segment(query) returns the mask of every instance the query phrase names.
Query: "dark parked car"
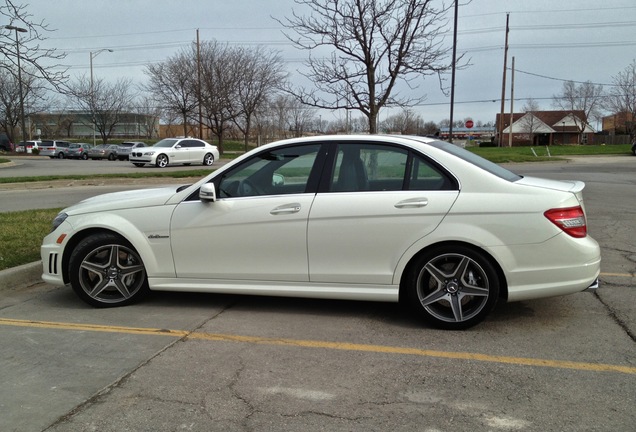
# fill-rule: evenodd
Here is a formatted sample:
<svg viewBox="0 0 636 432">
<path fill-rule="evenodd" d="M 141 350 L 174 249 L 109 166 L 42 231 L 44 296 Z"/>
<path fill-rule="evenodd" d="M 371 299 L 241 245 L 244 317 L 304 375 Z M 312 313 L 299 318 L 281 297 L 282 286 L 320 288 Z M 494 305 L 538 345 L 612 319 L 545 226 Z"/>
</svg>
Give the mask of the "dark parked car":
<svg viewBox="0 0 636 432">
<path fill-rule="evenodd" d="M 120 160 L 128 160 L 130 153 L 134 149 L 140 148 L 142 147 L 146 147 L 145 143 L 141 142 L 122 142 L 119 146 L 117 153 L 117 158 Z"/>
<path fill-rule="evenodd" d="M 93 146 L 86 143 L 72 143 L 69 147 L 67 156 L 68 158 L 88 160 L 88 150 Z"/>
<path fill-rule="evenodd" d="M 14 145 L 5 133 L 0 133 L 0 151 L 8 151 L 6 152 L 14 151 Z"/>
<path fill-rule="evenodd" d="M 116 160 L 117 156 L 118 145 L 113 144 L 109 145 L 107 144 L 103 144 L 92 148 L 88 150 L 88 157 L 94 160 L 105 159 L 112 160 Z"/>
</svg>

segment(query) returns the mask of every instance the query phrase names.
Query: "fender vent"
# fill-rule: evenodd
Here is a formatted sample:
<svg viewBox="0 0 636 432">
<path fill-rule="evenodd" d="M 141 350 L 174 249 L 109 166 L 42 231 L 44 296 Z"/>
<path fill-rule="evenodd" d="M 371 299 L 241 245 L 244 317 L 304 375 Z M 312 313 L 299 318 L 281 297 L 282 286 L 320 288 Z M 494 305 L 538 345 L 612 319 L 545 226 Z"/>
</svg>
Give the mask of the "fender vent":
<svg viewBox="0 0 636 432">
<path fill-rule="evenodd" d="M 50 274 L 57 275 L 58 273 L 57 262 L 58 254 L 56 253 L 51 253 L 49 254 L 48 265 L 48 273 Z"/>
</svg>

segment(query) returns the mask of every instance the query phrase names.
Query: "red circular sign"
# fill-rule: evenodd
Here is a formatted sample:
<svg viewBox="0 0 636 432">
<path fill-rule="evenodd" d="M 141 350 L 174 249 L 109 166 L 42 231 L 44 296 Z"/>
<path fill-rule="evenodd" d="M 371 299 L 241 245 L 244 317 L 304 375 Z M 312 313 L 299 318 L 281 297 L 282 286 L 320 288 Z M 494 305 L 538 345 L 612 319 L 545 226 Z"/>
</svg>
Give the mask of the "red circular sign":
<svg viewBox="0 0 636 432">
<path fill-rule="evenodd" d="M 465 127 L 470 129 L 471 128 L 475 125 L 474 124 L 472 120 L 467 120 L 465 124 Z"/>
</svg>

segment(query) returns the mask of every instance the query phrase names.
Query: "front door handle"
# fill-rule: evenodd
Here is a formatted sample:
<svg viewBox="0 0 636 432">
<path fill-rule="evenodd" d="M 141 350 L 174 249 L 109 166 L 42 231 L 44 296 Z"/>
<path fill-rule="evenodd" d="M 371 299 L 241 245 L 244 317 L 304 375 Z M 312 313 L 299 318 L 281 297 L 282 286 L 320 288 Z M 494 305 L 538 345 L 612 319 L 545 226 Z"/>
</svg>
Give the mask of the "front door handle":
<svg viewBox="0 0 636 432">
<path fill-rule="evenodd" d="M 290 214 L 297 213 L 301 210 L 301 206 L 300 203 L 290 203 L 292 204 L 287 204 L 277 207 L 270 211 L 270 214 L 274 215 L 285 214 Z"/>
</svg>

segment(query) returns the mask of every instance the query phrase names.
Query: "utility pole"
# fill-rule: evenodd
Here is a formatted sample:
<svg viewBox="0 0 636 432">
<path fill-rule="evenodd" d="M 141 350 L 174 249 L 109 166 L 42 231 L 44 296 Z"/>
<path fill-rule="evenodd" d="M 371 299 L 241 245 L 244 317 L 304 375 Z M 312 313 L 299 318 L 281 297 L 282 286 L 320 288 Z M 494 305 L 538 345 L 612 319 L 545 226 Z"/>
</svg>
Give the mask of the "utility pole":
<svg viewBox="0 0 636 432">
<path fill-rule="evenodd" d="M 457 34 L 458 12 L 458 1 L 460 0 L 455 0 L 454 23 L 453 47 L 452 54 L 452 68 L 451 91 L 450 114 L 449 137 L 449 142 L 452 143 L 453 141 L 453 135 L 454 109 L 455 87 L 456 63 Z"/>
<path fill-rule="evenodd" d="M 114 51 L 111 49 L 101 49 L 97 51 L 89 53 L 90 57 L 90 82 L 91 102 L 90 107 L 92 112 L 93 140 L 93 145 L 96 146 L 96 114 L 95 93 L 94 89 L 93 66 L 93 59 L 98 55 L 103 52 L 108 52 L 112 53 Z"/>
<path fill-rule="evenodd" d="M 515 62 L 515 58 L 513 55 L 512 60 L 511 83 L 511 89 L 510 112 L 509 135 L 509 147 L 512 147 L 512 139 L 513 135 L 512 134 L 514 106 L 514 82 Z"/>
<path fill-rule="evenodd" d="M 500 119 L 498 126 L 499 139 L 498 140 L 498 146 L 502 146 L 504 118 L 505 112 L 505 100 L 506 78 L 507 60 L 508 46 L 509 24 L 509 12 L 506 15 L 505 43 L 504 52 L 503 77 L 501 102 Z"/>
<path fill-rule="evenodd" d="M 202 112 L 201 89 L 201 69 L 200 48 L 199 29 L 196 30 L 197 44 L 197 72 L 198 82 L 197 89 L 198 105 L 199 125 L 198 130 L 199 128 L 199 139 L 203 139 L 202 122 Z"/>
</svg>

